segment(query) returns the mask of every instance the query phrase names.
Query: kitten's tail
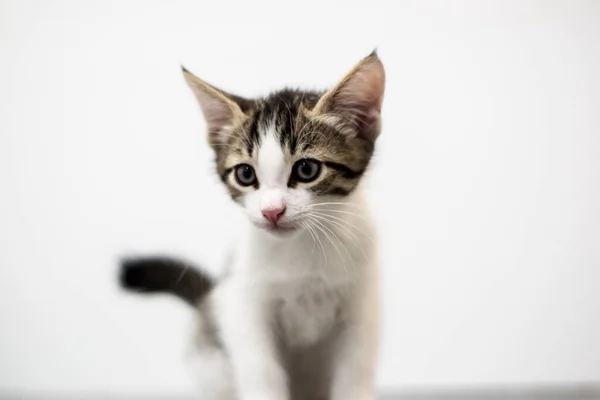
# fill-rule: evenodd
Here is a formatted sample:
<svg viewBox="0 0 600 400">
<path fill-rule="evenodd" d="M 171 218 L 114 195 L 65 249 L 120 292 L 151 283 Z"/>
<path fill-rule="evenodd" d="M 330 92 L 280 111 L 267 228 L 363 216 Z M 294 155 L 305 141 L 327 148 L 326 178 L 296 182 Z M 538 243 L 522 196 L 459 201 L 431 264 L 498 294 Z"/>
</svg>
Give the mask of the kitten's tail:
<svg viewBox="0 0 600 400">
<path fill-rule="evenodd" d="M 165 257 L 143 257 L 139 258 L 125 258 L 120 261 L 120 286 L 127 290 L 140 293 L 168 293 L 180 298 L 194 307 L 213 287 L 215 283 L 207 276 L 191 265 L 183 261 Z"/>
</svg>

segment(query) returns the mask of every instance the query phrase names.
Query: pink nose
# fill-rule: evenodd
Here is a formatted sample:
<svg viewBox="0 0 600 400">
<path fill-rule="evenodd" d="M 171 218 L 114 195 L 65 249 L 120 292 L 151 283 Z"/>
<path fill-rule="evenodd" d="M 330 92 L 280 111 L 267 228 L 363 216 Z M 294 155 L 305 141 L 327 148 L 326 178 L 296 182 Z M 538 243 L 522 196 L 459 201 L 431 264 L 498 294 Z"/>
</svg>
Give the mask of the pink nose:
<svg viewBox="0 0 600 400">
<path fill-rule="evenodd" d="M 264 217 L 270 221 L 271 223 L 276 224 L 278 221 L 283 215 L 286 209 L 285 206 L 283 207 L 271 209 L 264 209 L 261 211 Z"/>
</svg>

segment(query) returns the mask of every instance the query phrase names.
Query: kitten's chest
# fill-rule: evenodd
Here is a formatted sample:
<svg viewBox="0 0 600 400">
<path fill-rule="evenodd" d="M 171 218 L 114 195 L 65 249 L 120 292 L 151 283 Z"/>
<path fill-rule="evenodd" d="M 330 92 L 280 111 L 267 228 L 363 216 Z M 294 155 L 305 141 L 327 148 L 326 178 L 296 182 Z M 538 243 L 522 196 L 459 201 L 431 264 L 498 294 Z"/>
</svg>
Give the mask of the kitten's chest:
<svg viewBox="0 0 600 400">
<path fill-rule="evenodd" d="M 339 322 L 344 313 L 346 293 L 344 286 L 334 286 L 320 279 L 308 279 L 301 282 L 280 286 L 277 291 L 276 308 L 277 324 L 287 344 L 295 347 L 308 346 L 315 343 L 332 331 Z"/>
</svg>

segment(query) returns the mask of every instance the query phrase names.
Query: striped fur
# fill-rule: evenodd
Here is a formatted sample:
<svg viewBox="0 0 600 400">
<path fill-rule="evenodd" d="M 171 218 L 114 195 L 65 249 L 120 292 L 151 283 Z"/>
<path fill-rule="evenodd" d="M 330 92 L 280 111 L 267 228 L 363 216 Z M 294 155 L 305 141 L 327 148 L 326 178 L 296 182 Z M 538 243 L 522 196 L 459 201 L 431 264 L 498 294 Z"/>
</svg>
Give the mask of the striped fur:
<svg viewBox="0 0 600 400">
<path fill-rule="evenodd" d="M 367 168 L 373 154 L 375 141 L 380 129 L 379 115 L 383 93 L 384 73 L 378 55 L 374 52 L 361 62 L 332 89 L 320 92 L 285 89 L 273 93 L 263 98 L 248 100 L 223 92 L 196 77 L 184 68 L 184 76 L 198 98 L 208 124 L 209 142 L 216 154 L 216 170 L 234 200 L 239 201 L 249 189 L 240 188 L 236 183 L 233 175 L 235 166 L 243 163 L 255 166 L 257 159 L 257 152 L 267 131 L 274 134 L 279 142 L 287 160 L 292 164 L 294 160 L 306 157 L 318 160 L 324 166 L 321 178 L 312 183 L 300 185 L 315 195 L 346 196 L 354 190 Z M 300 183 L 290 180 L 287 186 L 294 188 Z M 261 182 L 257 182 L 253 189 L 257 189 Z"/>
</svg>

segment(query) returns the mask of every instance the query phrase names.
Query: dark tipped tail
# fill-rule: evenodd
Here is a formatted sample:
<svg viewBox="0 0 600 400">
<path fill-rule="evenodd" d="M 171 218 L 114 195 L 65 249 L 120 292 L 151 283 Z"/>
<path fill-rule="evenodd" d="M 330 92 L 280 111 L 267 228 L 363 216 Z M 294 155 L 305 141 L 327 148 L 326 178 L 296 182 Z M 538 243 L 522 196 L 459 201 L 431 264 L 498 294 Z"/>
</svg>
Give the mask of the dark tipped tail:
<svg viewBox="0 0 600 400">
<path fill-rule="evenodd" d="M 213 281 L 193 266 L 183 261 L 164 257 L 143 257 L 139 258 L 126 258 L 121 261 L 120 276 L 120 285 L 127 290 L 143 293 L 169 293 L 182 299 L 192 306 L 196 306 L 199 300 L 209 292 L 214 285 Z"/>
</svg>

